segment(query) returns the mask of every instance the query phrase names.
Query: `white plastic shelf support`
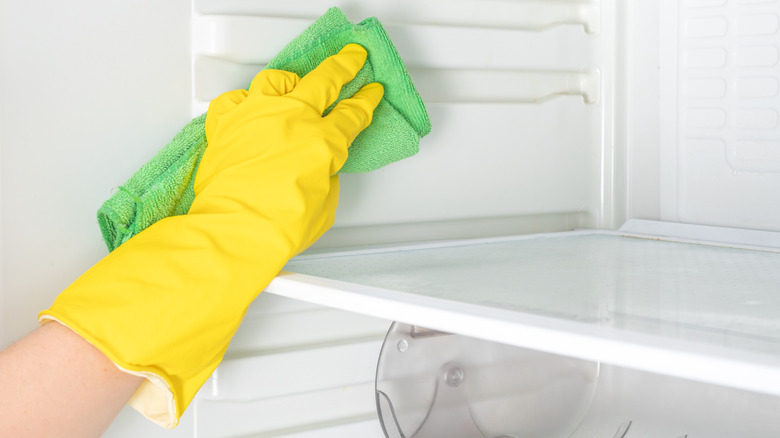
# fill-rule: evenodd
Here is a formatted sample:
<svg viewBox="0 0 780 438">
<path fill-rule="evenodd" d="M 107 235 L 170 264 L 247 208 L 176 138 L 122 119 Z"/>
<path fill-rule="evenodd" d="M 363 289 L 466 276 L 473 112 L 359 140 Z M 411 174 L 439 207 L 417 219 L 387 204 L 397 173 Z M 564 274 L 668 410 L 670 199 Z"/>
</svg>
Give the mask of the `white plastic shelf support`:
<svg viewBox="0 0 780 438">
<path fill-rule="evenodd" d="M 635 223 L 631 228 L 636 234 L 624 232 L 584 231 L 363 250 L 304 256 L 294 259 L 268 287 L 267 292 L 355 312 L 527 348 L 612 364 L 619 366 L 780 396 L 780 250 L 648 235 L 643 229 L 652 229 Z"/>
<path fill-rule="evenodd" d="M 602 26 L 602 18 L 609 18 L 610 3 L 599 0 L 527 0 L 510 2 L 499 0 L 368 1 L 337 1 L 275 2 L 244 0 L 195 0 L 191 22 L 192 116 L 197 117 L 207 111 L 208 103 L 224 92 L 245 87 L 279 52 L 332 6 L 338 6 L 354 23 L 372 16 L 380 19 L 408 69 L 430 115 L 434 130 L 421 141 L 420 154 L 372 173 L 343 175 L 339 210 L 333 232 L 317 243 L 323 246 L 412 241 L 419 239 L 447 239 L 496 235 L 569 229 L 582 226 L 609 228 L 611 224 L 601 219 L 611 207 L 602 192 L 610 187 L 612 139 L 608 123 L 614 102 L 609 85 L 614 74 L 611 59 L 612 26 Z"/>
<path fill-rule="evenodd" d="M 323 13 L 328 7 L 337 6 L 343 9 L 348 15 L 363 16 L 375 15 L 384 17 L 386 21 L 403 21 L 422 24 L 469 27 L 526 29 L 531 30 L 543 30 L 562 25 L 580 26 L 587 34 L 599 34 L 601 27 L 601 0 L 529 0 L 508 2 L 501 0 L 427 0 L 423 2 L 415 0 L 397 0 L 390 2 L 383 0 L 363 0 L 359 2 L 347 0 L 310 0 L 306 2 L 260 2 L 252 0 L 196 0 L 193 7 L 202 14 L 229 14 L 284 17 L 313 18 L 312 14 Z"/>
<path fill-rule="evenodd" d="M 391 22 L 386 26 L 404 54 L 412 76 L 425 101 L 429 103 L 538 103 L 560 95 L 580 95 L 587 104 L 598 103 L 600 91 L 600 73 L 589 58 L 591 41 L 574 31 L 558 32 L 552 37 L 547 33 L 520 31 L 511 27 L 492 26 L 489 32 L 454 26 L 429 25 Z M 236 15 L 198 15 L 193 21 L 193 94 L 196 112 L 205 110 L 204 104 L 226 90 L 246 87 L 257 72 L 269 62 L 287 41 L 291 41 L 311 23 L 310 19 Z M 497 66 L 494 55 L 485 52 L 489 45 L 491 52 L 512 52 L 521 62 Z M 577 16 L 584 4 L 571 4 L 563 9 L 559 5 L 550 9 L 549 18 L 568 11 Z M 473 60 L 470 65 L 462 60 Z M 566 42 L 557 43 L 563 37 Z"/>
</svg>

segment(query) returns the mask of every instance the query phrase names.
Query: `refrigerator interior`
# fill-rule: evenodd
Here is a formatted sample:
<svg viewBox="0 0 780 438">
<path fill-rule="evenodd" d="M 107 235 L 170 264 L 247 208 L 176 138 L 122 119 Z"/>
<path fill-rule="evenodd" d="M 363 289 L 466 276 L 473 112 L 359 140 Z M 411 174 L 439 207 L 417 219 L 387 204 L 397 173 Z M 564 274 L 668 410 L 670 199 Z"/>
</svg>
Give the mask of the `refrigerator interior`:
<svg viewBox="0 0 780 438">
<path fill-rule="evenodd" d="M 329 1 L 207 0 L 138 1 L 130 3 L 90 1 L 29 3 L 0 0 L 0 264 L 0 345 L 5 346 L 36 326 L 35 315 L 75 278 L 106 253 L 94 216 L 99 205 L 220 92 L 244 87 L 271 57 L 331 6 L 338 6 L 355 22 L 374 15 L 382 21 L 408 67 L 430 113 L 434 131 L 422 140 L 419 155 L 366 175 L 344 175 L 337 223 L 309 254 L 359 247 L 387 248 L 412 243 L 589 229 L 616 230 L 635 218 L 723 227 L 697 240 L 716 240 L 731 228 L 780 232 L 778 106 L 780 2 L 769 0 L 424 0 L 333 0 Z M 224 361 L 189 408 L 176 431 L 161 431 L 127 408 L 105 436 L 260 437 L 383 437 L 375 407 L 374 381 L 382 343 L 392 320 L 368 308 L 338 309 L 332 305 L 285 297 L 278 293 L 264 293 L 254 302 Z M 598 363 L 598 384 L 573 437 L 778 436 L 780 395 L 732 380 L 691 380 L 694 371 L 672 361 L 650 370 L 633 360 L 564 351 L 552 352 Z M 779 339 L 772 334 L 762 337 L 764 359 L 776 361 Z M 621 302 L 629 313 L 643 306 L 622 299 L 619 288 L 599 299 L 606 303 Z M 780 246 L 768 232 L 749 245 Z M 676 306 L 679 297 L 668 291 L 652 298 Z M 710 316 L 718 326 L 731 316 L 720 308 Z M 415 315 L 421 326 L 434 306 Z M 563 417 L 570 423 L 575 414 L 548 412 Z M 682 237 L 705 231 L 685 229 Z M 460 320 L 443 318 L 454 329 Z"/>
</svg>

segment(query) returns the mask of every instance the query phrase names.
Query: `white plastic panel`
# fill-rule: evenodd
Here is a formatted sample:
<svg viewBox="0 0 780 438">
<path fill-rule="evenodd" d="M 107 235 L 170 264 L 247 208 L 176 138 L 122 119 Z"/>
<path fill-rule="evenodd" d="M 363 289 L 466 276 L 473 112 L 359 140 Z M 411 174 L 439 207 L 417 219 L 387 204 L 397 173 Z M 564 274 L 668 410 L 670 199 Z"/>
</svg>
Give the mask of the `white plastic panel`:
<svg viewBox="0 0 780 438">
<path fill-rule="evenodd" d="M 773 1 L 722 1 L 665 1 L 662 28 L 669 31 L 661 33 L 662 53 L 662 128 L 664 141 L 662 152 L 662 214 L 665 219 L 693 223 L 775 230 L 779 230 L 780 200 L 776 195 L 780 182 L 780 98 L 778 78 L 780 74 L 780 3 Z"/>
<path fill-rule="evenodd" d="M 780 312 L 777 286 L 780 282 L 780 252 L 744 249 L 688 243 L 669 242 L 593 232 L 574 232 L 512 239 L 466 242 L 305 257 L 290 263 L 286 269 L 308 275 L 288 274 L 280 276 L 268 287 L 269 292 L 403 322 L 549 352 L 605 362 L 658 373 L 780 395 L 780 327 L 776 317 Z"/>
<path fill-rule="evenodd" d="M 535 232 L 555 224 L 557 230 L 598 223 L 602 218 L 599 192 L 603 189 L 602 146 L 604 109 L 602 51 L 604 27 L 602 2 L 593 0 L 496 2 L 460 1 L 456 6 L 449 2 L 378 1 L 288 2 L 281 6 L 276 2 L 241 0 L 227 2 L 204 0 L 195 2 L 193 25 L 193 115 L 206 111 L 208 101 L 226 90 L 244 87 L 275 54 L 331 6 L 339 6 L 355 22 L 374 15 L 382 21 L 408 67 L 430 113 L 434 131 L 422 140 L 419 155 L 366 175 L 344 175 L 335 232 L 319 243 L 325 247 L 355 243 L 408 240 L 424 234 L 427 239 L 462 236 L 465 228 L 468 236 L 528 231 L 529 218 L 547 217 L 547 226 L 531 228 Z M 368 227 L 382 230 L 372 234 L 341 231 Z M 439 225 L 461 221 L 459 231 Z M 514 221 L 495 219 L 518 218 Z"/>
</svg>

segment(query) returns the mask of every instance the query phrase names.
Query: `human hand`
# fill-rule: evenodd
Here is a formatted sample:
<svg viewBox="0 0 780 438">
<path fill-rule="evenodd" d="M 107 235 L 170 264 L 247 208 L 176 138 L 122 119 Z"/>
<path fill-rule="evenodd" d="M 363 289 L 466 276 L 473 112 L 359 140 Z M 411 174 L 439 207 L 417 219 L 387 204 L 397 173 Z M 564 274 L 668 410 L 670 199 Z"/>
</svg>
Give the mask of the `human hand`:
<svg viewBox="0 0 780 438">
<path fill-rule="evenodd" d="M 343 100 L 324 118 L 321 113 L 336 99 L 341 86 L 352 78 L 367 58 L 364 49 L 350 44 L 302 78 L 286 72 L 269 69 L 257 75 L 249 90 L 238 90 L 224 94 L 213 101 L 206 118 L 207 148 L 195 177 L 195 198 L 188 214 L 161 219 L 111 252 L 58 296 L 53 305 L 39 316 L 40 321 L 57 320 L 93 344 L 121 369 L 147 379 L 129 403 L 153 421 L 172 428 L 203 383 L 218 365 L 249 304 L 285 265 L 288 259 L 308 246 L 332 225 L 338 197 L 338 178 L 333 176 L 346 160 L 349 143 L 371 122 L 371 113 L 383 95 L 382 85 L 368 84 L 351 98 Z"/>
</svg>

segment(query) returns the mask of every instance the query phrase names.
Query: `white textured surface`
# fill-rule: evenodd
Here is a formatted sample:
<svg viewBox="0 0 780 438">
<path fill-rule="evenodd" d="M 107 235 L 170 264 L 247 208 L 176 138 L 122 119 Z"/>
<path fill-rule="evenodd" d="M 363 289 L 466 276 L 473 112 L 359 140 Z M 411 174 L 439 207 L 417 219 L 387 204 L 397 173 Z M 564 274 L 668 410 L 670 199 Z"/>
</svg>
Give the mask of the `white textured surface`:
<svg viewBox="0 0 780 438">
<path fill-rule="evenodd" d="M 666 53 L 662 59 L 663 88 L 666 98 L 661 110 L 667 114 L 661 127 L 669 141 L 663 148 L 662 180 L 664 185 L 662 205 L 663 218 L 691 223 L 779 230 L 780 200 L 776 195 L 780 180 L 780 96 L 778 92 L 780 72 L 780 3 L 773 1 L 752 1 L 722 0 L 665 2 L 668 6 L 662 19 L 663 29 L 669 30 L 661 35 L 662 50 Z"/>
</svg>

